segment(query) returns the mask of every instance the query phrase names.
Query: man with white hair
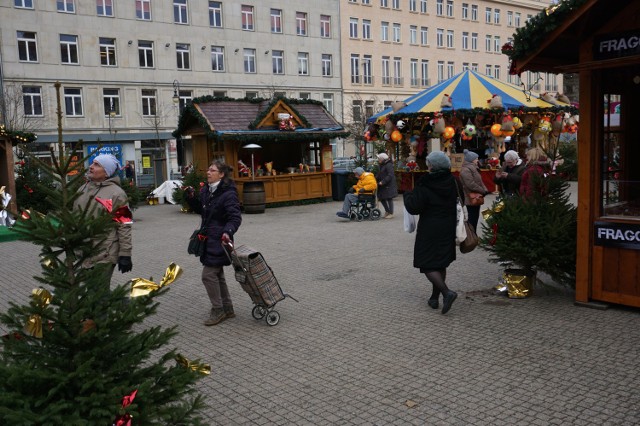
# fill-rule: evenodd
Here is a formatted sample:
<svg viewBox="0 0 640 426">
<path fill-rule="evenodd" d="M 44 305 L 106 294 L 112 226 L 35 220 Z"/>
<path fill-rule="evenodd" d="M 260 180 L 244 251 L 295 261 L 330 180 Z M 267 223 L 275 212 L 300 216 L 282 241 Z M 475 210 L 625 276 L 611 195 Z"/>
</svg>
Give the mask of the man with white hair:
<svg viewBox="0 0 640 426">
<path fill-rule="evenodd" d="M 366 192 L 371 193 L 377 189 L 377 184 L 376 179 L 373 173 L 367 172 L 366 173 L 362 167 L 358 167 L 353 170 L 358 182 L 349 189 L 349 193 L 345 197 L 342 210 L 336 213 L 337 217 L 348 219 L 349 217 L 349 211 L 351 204 L 355 204 L 357 202 L 358 198 L 357 194 L 365 193 Z"/>
<path fill-rule="evenodd" d="M 505 153 L 503 164 L 499 170 L 497 170 L 493 180 L 496 184 L 500 186 L 500 191 L 502 196 L 509 196 L 518 195 L 521 181 L 525 168 L 525 164 L 519 157 L 518 153 L 514 150 L 510 150 Z"/>
</svg>

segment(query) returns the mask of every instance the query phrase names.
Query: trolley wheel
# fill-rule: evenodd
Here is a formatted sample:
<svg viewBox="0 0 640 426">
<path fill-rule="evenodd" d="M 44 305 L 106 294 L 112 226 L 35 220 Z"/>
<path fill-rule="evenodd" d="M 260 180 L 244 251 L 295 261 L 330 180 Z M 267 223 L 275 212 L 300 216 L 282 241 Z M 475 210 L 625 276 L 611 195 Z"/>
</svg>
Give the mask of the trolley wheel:
<svg viewBox="0 0 640 426">
<path fill-rule="evenodd" d="M 264 318 L 267 312 L 266 309 L 261 306 L 257 305 L 253 308 L 252 312 L 252 316 L 257 320 Z"/>
<path fill-rule="evenodd" d="M 276 311 L 272 311 L 267 313 L 266 318 L 266 323 L 270 326 L 274 326 L 278 324 L 280 319 L 280 314 Z"/>
<path fill-rule="evenodd" d="M 362 221 L 364 217 L 362 214 L 357 214 L 357 217 L 356 218 L 358 222 Z"/>
<path fill-rule="evenodd" d="M 371 213 L 370 219 L 372 220 L 376 220 L 380 219 L 381 215 L 381 211 L 377 208 L 376 208 L 372 210 Z"/>
</svg>

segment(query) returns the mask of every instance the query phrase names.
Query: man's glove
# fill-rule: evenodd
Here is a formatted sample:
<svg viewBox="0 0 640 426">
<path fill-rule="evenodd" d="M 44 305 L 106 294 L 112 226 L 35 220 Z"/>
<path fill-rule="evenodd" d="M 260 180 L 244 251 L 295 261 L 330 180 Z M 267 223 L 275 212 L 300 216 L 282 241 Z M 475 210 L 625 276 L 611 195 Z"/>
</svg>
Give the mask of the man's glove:
<svg viewBox="0 0 640 426">
<path fill-rule="evenodd" d="M 364 188 L 360 188 L 358 192 L 361 194 L 365 192 L 365 189 Z"/>
<path fill-rule="evenodd" d="M 130 256 L 120 256 L 118 259 L 118 270 L 123 273 L 124 273 L 128 272 L 132 270 L 132 261 Z"/>
<path fill-rule="evenodd" d="M 348 191 L 349 193 L 353 194 L 355 191 L 356 190 L 352 187 L 350 187 Z"/>
</svg>

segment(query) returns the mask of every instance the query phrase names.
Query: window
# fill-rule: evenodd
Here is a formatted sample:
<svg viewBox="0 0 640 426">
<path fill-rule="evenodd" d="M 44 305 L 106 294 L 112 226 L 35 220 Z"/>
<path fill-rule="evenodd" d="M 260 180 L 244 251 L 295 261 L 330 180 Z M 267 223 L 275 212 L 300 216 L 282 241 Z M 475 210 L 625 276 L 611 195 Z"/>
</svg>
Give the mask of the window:
<svg viewBox="0 0 640 426">
<path fill-rule="evenodd" d="M 352 103 L 352 117 L 354 122 L 361 122 L 362 120 L 362 100 L 353 100 Z"/>
<path fill-rule="evenodd" d="M 320 37 L 325 38 L 330 38 L 331 36 L 331 17 L 327 15 L 321 15 L 320 18 Z"/>
<path fill-rule="evenodd" d="M 359 71 L 360 63 L 360 55 L 356 54 L 351 54 L 350 58 L 351 82 L 353 84 L 360 84 L 360 69 Z"/>
<path fill-rule="evenodd" d="M 357 38 L 358 36 L 358 19 L 356 18 L 350 18 L 349 30 L 349 34 L 350 38 Z"/>
<path fill-rule="evenodd" d="M 444 47 L 444 30 L 439 28 L 437 30 L 437 47 Z"/>
<path fill-rule="evenodd" d="M 146 117 L 152 117 L 156 116 L 157 111 L 156 106 L 156 91 L 151 89 L 144 89 L 141 91 L 142 109 L 142 115 Z"/>
<path fill-rule="evenodd" d="M 500 9 L 494 9 L 494 24 L 499 25 L 500 23 Z"/>
<path fill-rule="evenodd" d="M 371 40 L 371 20 L 363 19 L 362 28 L 362 38 L 366 40 Z"/>
<path fill-rule="evenodd" d="M 365 102 L 365 117 L 371 117 L 375 112 L 374 108 L 375 106 L 375 101 L 373 100 L 368 100 L 366 101 Z"/>
<path fill-rule="evenodd" d="M 258 92 L 252 91 L 249 91 L 245 92 L 245 97 L 248 99 L 254 99 L 258 97 Z"/>
<path fill-rule="evenodd" d="M 104 116 L 121 116 L 120 104 L 119 89 L 103 89 L 103 94 Z"/>
<path fill-rule="evenodd" d="M 190 62 L 190 45 L 183 43 L 176 43 L 176 59 L 177 69 L 182 70 L 187 70 L 191 69 Z"/>
<path fill-rule="evenodd" d="M 303 12 L 296 12 L 296 34 L 300 36 L 306 36 L 307 34 L 307 14 Z"/>
<path fill-rule="evenodd" d="M 370 0 L 362 0 L 362 4 L 365 5 L 370 5 Z"/>
<path fill-rule="evenodd" d="M 244 61 L 243 59 L 244 67 L 244 73 L 256 73 L 256 49 L 243 49 L 243 53 Z"/>
<path fill-rule="evenodd" d="M 17 8 L 24 8 L 33 9 L 33 0 L 14 0 L 14 6 Z"/>
<path fill-rule="evenodd" d="M 417 0 L 409 0 L 409 11 L 412 12 L 417 12 Z"/>
<path fill-rule="evenodd" d="M 391 84 L 390 71 L 390 57 L 388 56 L 383 56 L 382 59 L 382 84 L 385 85 L 389 85 Z"/>
<path fill-rule="evenodd" d="M 211 46 L 211 50 L 212 70 L 221 72 L 225 70 L 224 61 L 224 47 L 216 46 Z"/>
<path fill-rule="evenodd" d="M 74 13 L 75 11 L 74 0 L 58 0 L 56 1 L 57 7 L 57 11 L 59 12 L 70 13 Z"/>
<path fill-rule="evenodd" d="M 474 51 L 478 51 L 478 33 L 472 33 L 471 38 L 471 50 Z"/>
<path fill-rule="evenodd" d="M 416 59 L 411 59 L 410 62 L 410 84 L 412 87 L 416 87 L 419 85 L 418 74 L 418 60 Z"/>
<path fill-rule="evenodd" d="M 394 73 L 394 85 L 403 85 L 402 73 L 401 64 L 401 58 L 399 57 L 394 57 L 393 61 Z"/>
<path fill-rule="evenodd" d="M 471 8 L 471 20 L 477 22 L 478 20 L 478 6 L 476 5 L 472 5 Z"/>
<path fill-rule="evenodd" d="M 469 4 L 467 3 L 462 3 L 462 19 L 464 20 L 468 20 L 469 18 Z"/>
<path fill-rule="evenodd" d="M 188 24 L 187 0 L 173 0 L 174 19 L 174 23 L 184 24 Z"/>
<path fill-rule="evenodd" d="M 514 21 L 514 26 L 516 27 L 520 27 L 521 21 L 521 14 L 520 12 L 516 12 L 515 14 Z"/>
<path fill-rule="evenodd" d="M 298 75 L 309 75 L 309 54 L 306 52 L 299 52 L 298 55 Z"/>
<path fill-rule="evenodd" d="M 476 63 L 472 63 L 471 66 L 471 70 L 477 72 L 478 72 L 478 64 Z"/>
<path fill-rule="evenodd" d="M 401 41 L 401 25 L 398 23 L 394 23 L 393 26 L 393 42 L 398 43 L 402 42 Z"/>
<path fill-rule="evenodd" d="M 284 51 L 280 50 L 272 50 L 272 70 L 273 74 L 284 74 Z"/>
<path fill-rule="evenodd" d="M 64 64 L 79 64 L 78 53 L 78 40 L 76 35 L 72 35 L 60 34 L 60 41 L 61 63 Z"/>
<path fill-rule="evenodd" d="M 496 79 L 500 79 L 500 73 L 501 75 L 500 69 L 501 67 L 499 65 L 495 65 L 494 68 L 494 72 L 493 77 Z"/>
<path fill-rule="evenodd" d="M 249 31 L 254 31 L 254 10 L 253 6 L 245 5 L 241 5 L 241 18 L 242 30 Z"/>
<path fill-rule="evenodd" d="M 507 11 L 507 25 L 508 27 L 512 27 L 513 25 L 513 12 L 511 11 Z"/>
<path fill-rule="evenodd" d="M 421 45 L 425 46 L 428 45 L 428 28 L 426 27 L 421 27 L 420 34 Z"/>
<path fill-rule="evenodd" d="M 450 78 L 454 76 L 455 72 L 454 63 L 450 61 L 448 62 L 447 63 L 447 78 Z"/>
<path fill-rule="evenodd" d="M 427 12 L 427 0 L 420 0 L 420 12 L 424 14 L 428 13 Z"/>
<path fill-rule="evenodd" d="M 83 116 L 82 103 L 82 97 L 80 88 L 64 88 L 65 115 L 69 117 L 74 116 Z"/>
<path fill-rule="evenodd" d="M 188 90 L 182 90 L 178 91 L 178 106 L 179 114 L 181 114 L 184 110 L 187 104 L 192 101 L 192 92 Z"/>
<path fill-rule="evenodd" d="M 309 99 L 311 98 L 311 94 L 308 92 L 300 92 L 299 95 L 299 99 Z"/>
<path fill-rule="evenodd" d="M 380 6 L 383 8 L 387 8 L 389 7 L 388 4 L 388 0 L 381 0 L 380 2 Z"/>
<path fill-rule="evenodd" d="M 421 86 L 424 87 L 428 87 L 430 84 L 428 68 L 429 62 L 428 60 L 421 60 Z"/>
<path fill-rule="evenodd" d="M 389 24 L 390 23 L 382 21 L 384 22 L 381 22 L 381 41 L 386 42 L 390 41 L 389 40 Z"/>
<path fill-rule="evenodd" d="M 411 25 L 409 31 L 409 36 L 410 34 L 409 40 L 410 38 L 410 44 L 417 44 L 417 26 Z"/>
<path fill-rule="evenodd" d="M 323 104 L 325 109 L 331 114 L 333 114 L 334 97 L 333 94 L 324 93 L 323 96 Z"/>
<path fill-rule="evenodd" d="M 23 94 L 23 98 L 24 116 L 42 116 L 43 114 L 42 106 L 41 87 L 35 86 L 23 86 L 22 90 Z"/>
<path fill-rule="evenodd" d="M 444 0 L 437 0 L 436 3 L 436 15 L 439 16 L 443 16 L 444 14 Z"/>
<path fill-rule="evenodd" d="M 488 64 L 487 64 L 485 68 L 485 73 L 487 76 L 491 76 L 492 72 L 492 66 Z"/>
<path fill-rule="evenodd" d="M 490 35 L 486 35 L 485 40 L 485 48 L 486 52 L 491 52 L 492 50 L 492 36 Z"/>
<path fill-rule="evenodd" d="M 153 59 L 153 41 L 138 41 L 139 64 L 141 68 L 153 68 L 154 64 Z"/>
<path fill-rule="evenodd" d="M 466 71 L 469 70 L 469 63 L 467 62 L 463 62 L 462 65 L 462 71 Z"/>
<path fill-rule="evenodd" d="M 17 31 L 17 41 L 18 45 L 19 61 L 28 62 L 37 62 L 38 58 L 37 52 L 37 48 L 36 33 L 32 32 Z"/>
<path fill-rule="evenodd" d="M 322 54 L 322 59 L 321 57 L 322 65 L 322 76 L 327 77 L 331 77 L 332 75 L 332 55 L 328 54 Z"/>
<path fill-rule="evenodd" d="M 444 81 L 444 61 L 438 61 L 437 66 L 438 82 L 440 82 Z"/>
<path fill-rule="evenodd" d="M 485 23 L 486 23 L 490 24 L 492 20 L 492 8 L 488 8 L 488 6 L 485 11 Z"/>
<path fill-rule="evenodd" d="M 501 40 L 500 36 L 494 36 L 494 52 L 499 53 L 501 52 Z"/>
<path fill-rule="evenodd" d="M 398 10 L 400 9 L 400 0 L 392 0 L 392 8 Z"/>
<path fill-rule="evenodd" d="M 462 49 L 465 50 L 469 50 L 469 33 L 467 32 L 463 32 L 462 35 Z"/>
<path fill-rule="evenodd" d="M 454 31 L 452 30 L 447 30 L 447 48 L 453 48 L 454 46 Z"/>
<path fill-rule="evenodd" d="M 210 27 L 221 28 L 223 27 L 222 18 L 222 3 L 217 1 L 209 1 L 209 23 Z"/>
<path fill-rule="evenodd" d="M 282 33 L 282 10 L 280 9 L 270 9 L 270 13 L 271 31 L 273 33 Z"/>
<path fill-rule="evenodd" d="M 117 66 L 116 55 L 116 47 L 114 38 L 99 37 L 99 48 L 101 65 L 106 66 Z"/>
<path fill-rule="evenodd" d="M 97 14 L 99 16 L 113 17 L 113 0 L 96 0 Z"/>
<path fill-rule="evenodd" d="M 226 91 L 219 91 L 214 90 L 213 93 L 213 97 L 223 98 L 228 96 Z"/>
<path fill-rule="evenodd" d="M 454 15 L 454 7 L 453 0 L 447 0 L 446 16 L 449 17 L 453 17 Z"/>
<path fill-rule="evenodd" d="M 363 56 L 362 67 L 363 83 L 369 85 L 373 84 L 372 69 L 372 55 L 365 55 Z"/>
<path fill-rule="evenodd" d="M 151 0 L 136 0 L 136 18 L 140 20 L 151 20 Z"/>
</svg>

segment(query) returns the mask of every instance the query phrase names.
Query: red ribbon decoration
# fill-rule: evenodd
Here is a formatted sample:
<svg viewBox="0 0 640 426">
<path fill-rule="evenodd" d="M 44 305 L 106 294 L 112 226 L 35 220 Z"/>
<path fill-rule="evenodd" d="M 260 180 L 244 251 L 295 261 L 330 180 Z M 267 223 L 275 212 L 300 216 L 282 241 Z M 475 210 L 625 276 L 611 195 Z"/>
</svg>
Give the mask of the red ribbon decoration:
<svg viewBox="0 0 640 426">
<path fill-rule="evenodd" d="M 495 222 L 492 226 L 493 237 L 489 242 L 491 246 L 494 246 L 497 241 L 498 229 L 498 224 L 496 223 Z"/>
<path fill-rule="evenodd" d="M 113 214 L 113 220 L 120 223 L 128 223 L 132 222 L 132 213 L 128 206 L 122 206 L 116 210 Z M 99 203 L 104 206 L 106 210 L 110 213 L 112 213 L 113 205 L 113 201 L 110 199 L 102 199 L 98 197 L 95 197 L 95 200 Z"/>
<path fill-rule="evenodd" d="M 114 422 L 114 426 L 131 426 L 132 418 L 130 414 L 127 413 L 122 415 L 117 416 Z M 133 401 L 137 393 L 137 389 L 130 394 L 123 397 L 122 402 L 122 407 L 123 409 L 130 405 Z"/>
</svg>

